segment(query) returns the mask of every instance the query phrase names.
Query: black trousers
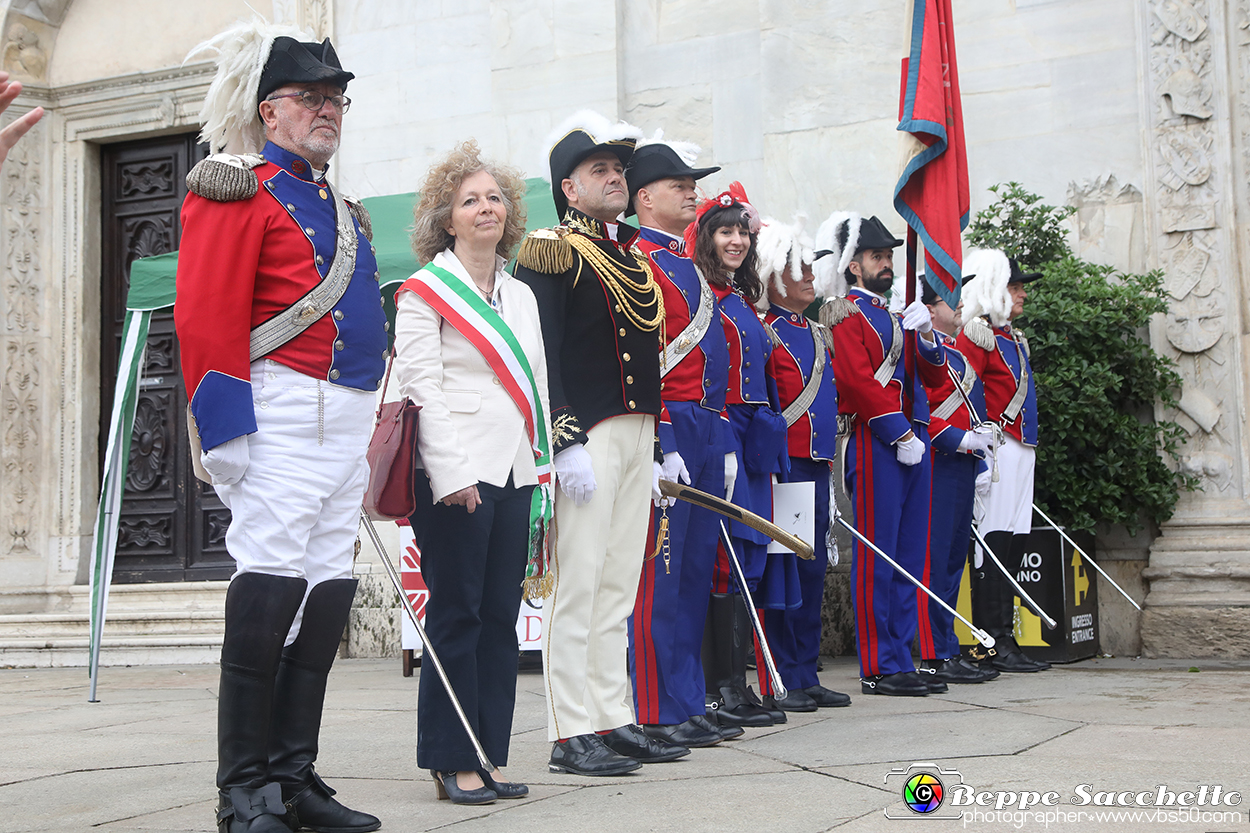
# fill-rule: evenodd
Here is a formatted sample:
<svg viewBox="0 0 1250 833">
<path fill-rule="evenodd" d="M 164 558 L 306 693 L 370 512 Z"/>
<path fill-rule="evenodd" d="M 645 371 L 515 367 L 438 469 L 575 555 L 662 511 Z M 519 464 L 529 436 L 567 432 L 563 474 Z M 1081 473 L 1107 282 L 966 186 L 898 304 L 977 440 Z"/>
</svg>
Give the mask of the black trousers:
<svg viewBox="0 0 1250 833">
<path fill-rule="evenodd" d="M 528 548 L 527 528 L 533 486 L 514 487 L 511 478 L 503 488 L 479 482 L 478 490 L 483 502 L 470 515 L 464 506 L 434 504 L 428 480 L 422 473 L 417 476 L 417 509 L 411 520 L 421 554 L 421 571 L 431 595 L 426 606 L 424 628 L 450 679 L 459 701 L 492 763 L 501 767 L 507 762 L 516 691 L 518 647 L 515 625 L 521 600 Z M 432 663 L 421 668 L 417 711 L 417 767 L 443 771 L 479 770 L 479 761 Z"/>
</svg>

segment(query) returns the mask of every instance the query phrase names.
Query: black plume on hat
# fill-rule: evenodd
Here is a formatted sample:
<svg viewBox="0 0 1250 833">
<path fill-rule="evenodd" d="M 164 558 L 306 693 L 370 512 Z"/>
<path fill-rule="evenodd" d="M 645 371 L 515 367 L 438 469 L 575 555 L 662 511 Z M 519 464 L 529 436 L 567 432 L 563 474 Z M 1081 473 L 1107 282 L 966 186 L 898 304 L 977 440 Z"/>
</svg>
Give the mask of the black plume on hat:
<svg viewBox="0 0 1250 833">
<path fill-rule="evenodd" d="M 329 38 L 320 43 L 301 42 L 289 37 L 282 36 L 274 39 L 270 54 L 260 78 L 257 94 L 260 102 L 275 91 L 289 84 L 316 83 L 328 83 L 345 90 L 349 81 L 355 78 L 354 74 L 343 70 Z"/>
</svg>

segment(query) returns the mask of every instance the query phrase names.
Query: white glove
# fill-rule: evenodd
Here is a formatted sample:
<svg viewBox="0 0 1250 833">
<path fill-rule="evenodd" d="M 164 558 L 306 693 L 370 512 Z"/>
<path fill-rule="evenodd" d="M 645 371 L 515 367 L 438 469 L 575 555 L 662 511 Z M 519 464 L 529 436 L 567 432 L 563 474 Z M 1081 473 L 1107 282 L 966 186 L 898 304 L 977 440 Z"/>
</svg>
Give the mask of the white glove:
<svg viewBox="0 0 1250 833">
<path fill-rule="evenodd" d="M 679 453 L 675 452 L 664 453 L 661 478 L 673 482 L 678 482 L 690 485 L 691 478 L 683 459 Z"/>
<path fill-rule="evenodd" d="M 248 468 L 250 459 L 247 435 L 243 435 L 231 439 L 207 451 L 201 453 L 201 463 L 211 476 L 213 485 L 232 485 L 240 481 Z"/>
<path fill-rule="evenodd" d="M 735 452 L 730 452 L 725 455 L 725 496 L 726 500 L 731 500 L 738 472 L 738 463 Z"/>
<path fill-rule="evenodd" d="M 987 467 L 984 471 L 978 474 L 975 481 L 975 491 L 977 495 L 983 498 L 988 495 L 991 486 L 992 474 L 991 468 Z"/>
<path fill-rule="evenodd" d="M 904 329 L 918 331 L 924 335 L 932 331 L 932 317 L 930 312 L 921 300 L 916 300 L 903 311 L 902 325 Z"/>
<path fill-rule="evenodd" d="M 966 431 L 958 447 L 958 451 L 972 453 L 989 460 L 993 452 L 994 441 L 993 436 L 973 431 Z"/>
<path fill-rule="evenodd" d="M 558 484 L 565 495 L 573 500 L 576 506 L 583 506 L 589 502 L 597 486 L 590 456 L 583 445 L 575 444 L 557 453 L 553 459 Z"/>
<path fill-rule="evenodd" d="M 671 499 L 662 494 L 659 483 L 661 479 L 669 479 L 664 477 L 663 467 L 661 463 L 653 461 L 653 474 L 651 494 L 653 505 L 658 508 L 661 507 L 668 507 L 671 503 Z"/>
<path fill-rule="evenodd" d="M 897 459 L 903 464 L 907 466 L 913 466 L 919 464 L 923 458 L 925 450 L 925 446 L 922 440 L 914 435 L 908 440 L 900 441 L 895 444 Z"/>
</svg>

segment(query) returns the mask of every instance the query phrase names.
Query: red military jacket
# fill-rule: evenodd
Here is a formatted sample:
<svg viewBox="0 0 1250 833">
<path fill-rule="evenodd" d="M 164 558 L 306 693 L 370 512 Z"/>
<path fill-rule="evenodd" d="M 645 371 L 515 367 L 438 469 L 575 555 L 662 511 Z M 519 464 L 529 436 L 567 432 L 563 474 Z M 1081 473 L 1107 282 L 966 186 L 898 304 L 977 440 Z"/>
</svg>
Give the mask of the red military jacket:
<svg viewBox="0 0 1250 833">
<path fill-rule="evenodd" d="M 185 384 L 204 450 L 257 430 L 252 401 L 249 346 L 250 330 L 292 305 L 322 280 L 336 256 L 335 210 L 328 189 L 314 181 L 310 164 L 298 156 L 269 142 L 262 153 L 266 161 L 254 169 L 259 185 L 254 197 L 224 202 L 189 193 L 183 205 L 174 315 Z M 384 371 L 387 340 L 376 260 L 358 220 L 352 219 L 357 239 L 356 265 L 346 292 L 330 312 L 266 357 L 311 377 L 362 390 L 376 391 Z"/>
<path fill-rule="evenodd" d="M 1030 365 L 1028 344 L 1022 334 L 1010 325 L 992 328 L 982 319 L 974 319 L 966 324 L 956 342 L 958 348 L 977 372 L 984 385 L 988 419 L 1000 423 L 1006 433 L 1028 446 L 1036 447 L 1038 440 L 1038 415 L 1035 385 Z M 1025 380 L 1023 405 L 1013 419 L 1007 419 L 1004 412 L 1018 392 L 1022 375 Z"/>
</svg>

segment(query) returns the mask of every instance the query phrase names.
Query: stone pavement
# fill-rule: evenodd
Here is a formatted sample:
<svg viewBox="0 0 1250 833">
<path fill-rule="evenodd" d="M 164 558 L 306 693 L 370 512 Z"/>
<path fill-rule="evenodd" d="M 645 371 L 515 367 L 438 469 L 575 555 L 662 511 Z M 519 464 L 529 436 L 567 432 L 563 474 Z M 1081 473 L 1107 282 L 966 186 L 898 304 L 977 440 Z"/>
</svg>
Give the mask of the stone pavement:
<svg viewBox="0 0 1250 833">
<path fill-rule="evenodd" d="M 913 700 L 859 695 L 853 658 L 827 659 L 821 682 L 852 694 L 853 706 L 791 717 L 785 726 L 750 731 L 738 740 L 617 779 L 594 779 L 548 773 L 541 674 L 521 673 L 509 774 L 531 785 L 531 797 L 484 807 L 462 808 L 438 800 L 427 773 L 415 770 L 415 678 L 402 678 L 399 660 L 340 660 L 330 681 L 319 770 L 348 803 L 382 817 L 384 831 L 1250 831 L 1250 663 L 1096 659 Z M 0 831 L 213 831 L 216 669 L 211 666 L 103 668 L 97 704 L 88 704 L 84 669 L 0 669 Z M 894 769 L 929 761 L 957 772 L 977 791 L 1058 792 L 1065 817 L 1039 815 L 922 822 L 905 808 Z M 1171 807 L 1171 817 L 1138 808 L 1136 821 L 1093 816 L 1100 808 L 1069 805 L 1078 784 L 1091 791 L 1196 791 L 1201 785 L 1244 793 L 1244 803 L 1195 820 Z M 948 795 L 959 776 L 942 774 Z"/>
</svg>

